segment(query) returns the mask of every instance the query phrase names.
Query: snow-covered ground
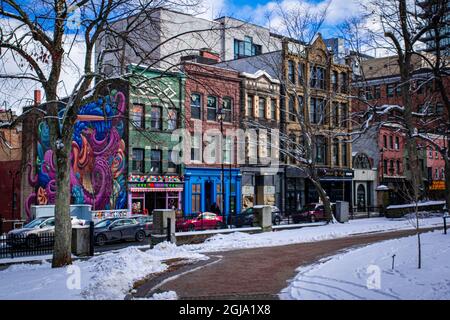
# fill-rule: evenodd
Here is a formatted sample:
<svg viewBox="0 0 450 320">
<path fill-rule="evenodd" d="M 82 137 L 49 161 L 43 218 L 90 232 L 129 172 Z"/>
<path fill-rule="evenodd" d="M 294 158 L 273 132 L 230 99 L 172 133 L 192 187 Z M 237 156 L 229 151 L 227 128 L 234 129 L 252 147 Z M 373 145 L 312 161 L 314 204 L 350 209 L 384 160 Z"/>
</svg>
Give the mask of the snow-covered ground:
<svg viewBox="0 0 450 320">
<path fill-rule="evenodd" d="M 417 240 L 416 236 L 385 241 L 326 258 L 314 265 L 298 268 L 299 273 L 290 284 L 280 294 L 281 299 L 323 300 L 332 299 L 450 299 L 450 236 L 439 231 L 422 234 L 422 269 L 417 269 Z M 392 269 L 392 257 L 395 253 L 395 262 L 394 269 Z"/>
<path fill-rule="evenodd" d="M 73 265 L 65 268 L 52 269 L 50 263 L 44 261 L 42 264 L 21 264 L 13 265 L 0 273 L 0 300 L 13 299 L 123 299 L 130 290 L 135 282 L 150 274 L 164 271 L 167 267 L 163 260 L 175 258 L 183 258 L 195 260 L 208 258 L 204 255 L 193 253 L 169 243 L 161 243 L 152 250 L 143 252 L 135 247 L 131 247 L 94 257 L 86 261 L 75 261 Z"/>
<path fill-rule="evenodd" d="M 411 219 L 405 218 L 399 219 L 371 218 L 365 219 L 351 220 L 347 223 L 342 224 L 338 223 L 315 227 L 310 227 L 299 229 L 252 234 L 237 232 L 229 234 L 219 234 L 207 239 L 204 243 L 193 245 L 184 245 L 188 250 L 196 252 L 210 252 L 249 248 L 277 246 L 307 242 L 326 240 L 345 237 L 351 235 L 365 233 L 401 230 L 414 229 Z M 421 219 L 419 225 L 423 227 L 443 226 L 443 221 L 442 217 L 430 217 Z"/>
<path fill-rule="evenodd" d="M 66 268 L 52 269 L 49 263 L 44 261 L 40 264 L 16 264 L 0 272 L 0 300 L 7 299 L 123 299 L 132 288 L 133 284 L 151 274 L 167 270 L 167 265 L 163 262 L 168 259 L 181 258 L 194 260 L 209 259 L 201 253 L 247 248 L 274 246 L 331 239 L 362 233 L 412 229 L 411 220 L 405 219 L 371 218 L 351 221 L 344 224 L 338 224 L 255 234 L 249 234 L 240 232 L 216 235 L 201 244 L 177 246 L 169 243 L 161 243 L 153 249 L 143 252 L 137 247 L 130 247 L 113 252 L 102 254 L 83 261 L 76 261 L 73 265 Z M 421 227 L 442 226 L 441 216 L 421 219 Z M 152 298 L 175 298 L 172 292 Z"/>
</svg>

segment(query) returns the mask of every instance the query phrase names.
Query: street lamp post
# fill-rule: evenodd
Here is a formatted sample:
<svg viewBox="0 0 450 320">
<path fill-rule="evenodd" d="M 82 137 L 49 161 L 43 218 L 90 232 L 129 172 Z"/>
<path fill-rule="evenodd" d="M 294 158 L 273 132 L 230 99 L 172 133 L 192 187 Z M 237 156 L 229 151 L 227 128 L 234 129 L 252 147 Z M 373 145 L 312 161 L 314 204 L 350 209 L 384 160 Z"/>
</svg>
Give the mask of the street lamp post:
<svg viewBox="0 0 450 320">
<path fill-rule="evenodd" d="M 217 118 L 220 123 L 221 141 L 221 151 L 222 149 L 221 156 L 221 195 L 222 209 L 223 223 L 226 224 L 225 203 L 225 198 L 224 177 L 224 165 L 223 148 L 223 144 L 222 146 L 223 140 L 223 120 L 224 114 L 222 108 L 220 108 L 217 113 Z"/>
</svg>

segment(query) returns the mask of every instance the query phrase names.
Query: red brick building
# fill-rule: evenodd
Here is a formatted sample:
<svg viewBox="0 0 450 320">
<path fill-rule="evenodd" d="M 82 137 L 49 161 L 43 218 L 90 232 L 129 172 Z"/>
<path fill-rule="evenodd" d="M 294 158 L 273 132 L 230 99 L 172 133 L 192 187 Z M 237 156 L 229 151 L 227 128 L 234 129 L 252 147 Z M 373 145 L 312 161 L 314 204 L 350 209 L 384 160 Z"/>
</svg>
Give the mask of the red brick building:
<svg viewBox="0 0 450 320">
<path fill-rule="evenodd" d="M 236 143 L 232 137 L 226 137 L 227 131 L 233 133 L 239 128 L 241 104 L 240 87 L 241 80 L 238 73 L 226 69 L 193 62 L 185 62 L 182 67 L 186 77 L 185 104 L 185 118 L 186 128 L 190 136 L 182 139 L 189 139 L 190 144 L 185 156 L 186 164 L 184 177 L 185 181 L 184 192 L 184 214 L 192 214 L 199 212 L 210 211 L 215 203 L 220 209 L 222 214 L 228 214 L 232 212 L 239 212 L 241 208 L 241 176 L 236 159 Z M 220 137 L 223 136 L 223 156 L 221 158 Z"/>
</svg>

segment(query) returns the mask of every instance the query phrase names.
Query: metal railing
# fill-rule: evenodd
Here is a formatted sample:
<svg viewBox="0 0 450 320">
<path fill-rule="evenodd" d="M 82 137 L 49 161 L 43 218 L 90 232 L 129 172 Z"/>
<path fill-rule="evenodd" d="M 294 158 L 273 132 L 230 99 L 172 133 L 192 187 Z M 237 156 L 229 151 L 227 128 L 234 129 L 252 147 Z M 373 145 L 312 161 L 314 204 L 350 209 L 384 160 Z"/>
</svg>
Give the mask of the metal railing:
<svg viewBox="0 0 450 320">
<path fill-rule="evenodd" d="M 53 250 L 54 240 L 54 233 L 38 234 L 12 234 L 4 235 L 0 237 L 0 258 L 13 258 L 30 256 L 41 255 L 45 255 L 52 254 Z"/>
</svg>

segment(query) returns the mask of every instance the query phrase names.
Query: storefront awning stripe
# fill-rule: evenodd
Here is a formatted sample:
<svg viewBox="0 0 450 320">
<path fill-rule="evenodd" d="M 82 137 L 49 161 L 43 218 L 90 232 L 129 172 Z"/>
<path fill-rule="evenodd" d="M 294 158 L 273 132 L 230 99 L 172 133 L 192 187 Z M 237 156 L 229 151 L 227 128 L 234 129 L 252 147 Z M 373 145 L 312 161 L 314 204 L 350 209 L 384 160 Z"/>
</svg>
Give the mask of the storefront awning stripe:
<svg viewBox="0 0 450 320">
<path fill-rule="evenodd" d="M 135 188 L 130 188 L 130 191 L 133 192 L 182 192 L 183 190 L 183 188 L 139 188 L 133 187 Z"/>
</svg>

